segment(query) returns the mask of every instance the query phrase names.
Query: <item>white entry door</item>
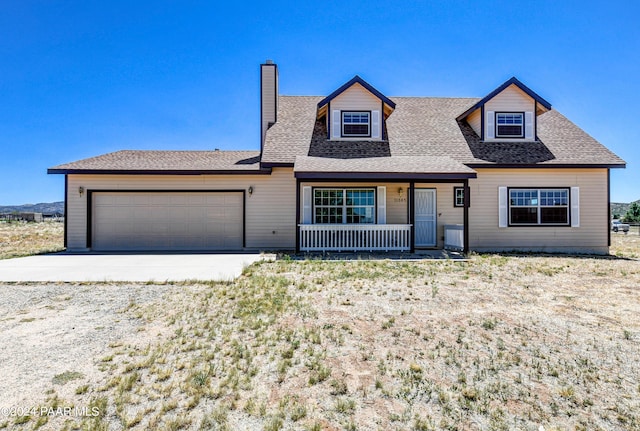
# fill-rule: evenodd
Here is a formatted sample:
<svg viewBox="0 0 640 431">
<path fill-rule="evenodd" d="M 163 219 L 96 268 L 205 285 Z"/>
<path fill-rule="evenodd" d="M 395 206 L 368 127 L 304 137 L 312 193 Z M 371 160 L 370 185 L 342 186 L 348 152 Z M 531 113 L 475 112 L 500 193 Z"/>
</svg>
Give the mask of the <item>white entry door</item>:
<svg viewBox="0 0 640 431">
<path fill-rule="evenodd" d="M 414 189 L 414 205 L 415 247 L 435 247 L 437 243 L 436 238 L 436 189 Z"/>
</svg>

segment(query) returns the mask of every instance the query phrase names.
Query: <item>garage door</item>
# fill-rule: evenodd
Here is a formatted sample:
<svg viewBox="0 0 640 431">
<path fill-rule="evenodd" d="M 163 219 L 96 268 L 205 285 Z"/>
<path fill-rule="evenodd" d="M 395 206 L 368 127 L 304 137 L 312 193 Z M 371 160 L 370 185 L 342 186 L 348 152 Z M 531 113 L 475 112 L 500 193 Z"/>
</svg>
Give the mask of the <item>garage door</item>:
<svg viewBox="0 0 640 431">
<path fill-rule="evenodd" d="M 124 250 L 240 250 L 243 245 L 243 194 L 238 192 L 93 192 L 92 196 L 92 249 L 101 251 Z"/>
</svg>

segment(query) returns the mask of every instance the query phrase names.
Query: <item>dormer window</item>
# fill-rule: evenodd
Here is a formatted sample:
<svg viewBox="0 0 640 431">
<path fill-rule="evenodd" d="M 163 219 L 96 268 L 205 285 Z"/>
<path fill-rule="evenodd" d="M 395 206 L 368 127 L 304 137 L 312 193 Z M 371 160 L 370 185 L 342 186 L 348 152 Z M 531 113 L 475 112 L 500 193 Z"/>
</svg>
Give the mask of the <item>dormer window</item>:
<svg viewBox="0 0 640 431">
<path fill-rule="evenodd" d="M 328 140 L 379 140 L 384 139 L 384 122 L 392 113 L 396 106 L 394 102 L 389 99 L 359 77 L 356 76 L 319 102 L 316 120 L 326 119 Z"/>
<path fill-rule="evenodd" d="M 496 113 L 496 137 L 501 138 L 524 138 L 524 113 Z"/>
<path fill-rule="evenodd" d="M 370 112 L 360 112 L 342 111 L 342 137 L 371 137 L 370 124 Z"/>
</svg>

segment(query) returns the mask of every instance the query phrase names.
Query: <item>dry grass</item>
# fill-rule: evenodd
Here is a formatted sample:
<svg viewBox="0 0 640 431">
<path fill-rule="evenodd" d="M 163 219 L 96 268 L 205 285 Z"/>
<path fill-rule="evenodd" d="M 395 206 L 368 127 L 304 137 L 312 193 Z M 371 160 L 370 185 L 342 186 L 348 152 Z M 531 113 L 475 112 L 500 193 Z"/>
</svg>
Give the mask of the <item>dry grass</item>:
<svg viewBox="0 0 640 431">
<path fill-rule="evenodd" d="M 56 398 L 55 386 L 48 401 L 79 406 L 100 405 L 101 416 L 93 418 L 52 418 L 40 429 L 81 428 L 87 429 L 340 430 L 438 430 L 442 429 L 545 430 L 640 430 L 640 244 L 635 236 L 614 235 L 613 257 L 473 255 L 469 262 L 441 261 L 275 261 L 253 265 L 234 283 L 194 283 L 181 285 L 153 304 L 131 304 L 123 313 L 146 324 L 147 330 L 160 334 L 153 343 L 114 344 L 110 354 L 93 360 L 109 371 L 104 381 L 88 382 L 64 401 Z M 35 417 L 23 424 L 10 423 L 18 429 L 32 429 Z"/>
<path fill-rule="evenodd" d="M 3 222 L 0 222 L 0 259 L 5 259 L 23 256 L 59 251 L 63 250 L 63 223 L 53 222 L 34 223 L 22 222 Z"/>
</svg>

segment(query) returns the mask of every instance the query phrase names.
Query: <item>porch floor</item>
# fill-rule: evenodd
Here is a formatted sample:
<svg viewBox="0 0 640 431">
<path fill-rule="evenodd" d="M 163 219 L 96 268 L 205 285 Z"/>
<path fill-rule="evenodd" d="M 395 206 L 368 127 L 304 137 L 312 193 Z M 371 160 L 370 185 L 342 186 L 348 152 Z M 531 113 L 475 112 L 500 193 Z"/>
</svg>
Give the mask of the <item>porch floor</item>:
<svg viewBox="0 0 640 431">
<path fill-rule="evenodd" d="M 414 253 L 390 251 L 392 252 L 336 252 L 330 251 L 324 252 L 303 252 L 287 255 L 290 258 L 296 260 L 312 260 L 316 259 L 321 260 L 396 260 L 411 261 L 434 260 L 451 260 L 466 261 L 467 259 L 463 253 L 455 251 L 439 249 L 431 249 L 427 250 L 416 250 Z M 279 254 L 278 258 L 283 257 Z"/>
</svg>

